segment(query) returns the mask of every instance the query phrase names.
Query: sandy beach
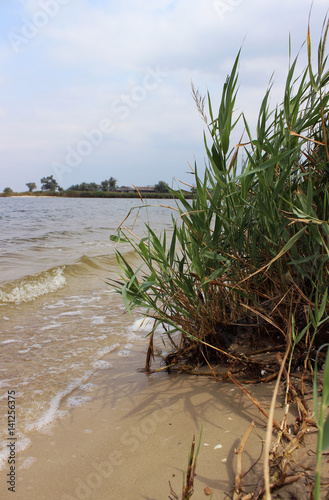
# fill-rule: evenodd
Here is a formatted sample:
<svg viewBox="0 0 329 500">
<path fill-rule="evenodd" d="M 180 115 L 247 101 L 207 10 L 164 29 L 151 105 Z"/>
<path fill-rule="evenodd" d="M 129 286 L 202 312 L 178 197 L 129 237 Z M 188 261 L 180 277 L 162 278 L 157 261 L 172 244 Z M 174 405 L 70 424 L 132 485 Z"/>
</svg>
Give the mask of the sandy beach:
<svg viewBox="0 0 329 500">
<path fill-rule="evenodd" d="M 193 498 L 197 500 L 208 497 L 209 491 L 213 492 L 213 499 L 231 498 L 236 468 L 236 451 L 251 422 L 256 424 L 243 455 L 243 472 L 247 471 L 262 455 L 266 422 L 257 409 L 233 384 L 216 382 L 208 377 L 203 377 L 161 373 L 149 376 L 137 370 L 144 365 L 144 347 L 127 358 L 116 361 L 111 369 L 96 373 L 90 381 L 97 387 L 90 394 L 90 401 L 72 410 L 70 415 L 57 420 L 47 434 L 34 433 L 31 437 L 31 446 L 17 458 L 15 498 L 21 500 L 126 499 L 160 500 L 168 498 L 170 493 L 169 480 L 175 493 L 181 498 L 183 472 L 186 468 L 189 450 L 194 433 L 198 441 L 202 422 L 203 430 Z M 248 386 L 248 390 L 267 408 L 270 400 L 273 384 Z M 1 475 L 1 499 L 14 498 L 6 485 L 8 470 L 2 470 Z M 259 463 L 248 475 L 247 483 L 249 487 L 258 483 L 262 457 Z M 282 408 L 278 408 L 278 419 L 283 413 Z M 106 359 L 113 362 L 110 354 Z M 303 464 L 306 457 L 304 449 Z"/>
</svg>

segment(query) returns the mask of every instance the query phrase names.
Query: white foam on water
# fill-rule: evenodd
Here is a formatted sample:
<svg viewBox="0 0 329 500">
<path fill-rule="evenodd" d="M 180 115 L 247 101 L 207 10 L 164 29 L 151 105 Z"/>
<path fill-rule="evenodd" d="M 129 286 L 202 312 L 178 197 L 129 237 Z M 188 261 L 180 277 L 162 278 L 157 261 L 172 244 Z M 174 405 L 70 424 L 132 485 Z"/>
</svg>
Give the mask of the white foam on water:
<svg viewBox="0 0 329 500">
<path fill-rule="evenodd" d="M 62 325 L 62 322 L 55 322 L 51 324 L 43 327 L 42 326 L 41 331 L 49 330 L 50 329 L 57 328 L 57 327 Z"/>
<path fill-rule="evenodd" d="M 145 317 L 141 317 L 143 318 L 136 319 L 131 328 L 132 332 L 136 335 L 138 333 L 142 334 L 143 336 L 144 337 L 152 332 L 154 327 L 154 319 Z M 165 332 L 164 328 L 160 325 L 159 325 L 155 328 L 154 333 L 157 334 L 161 334 Z M 135 338 L 131 332 L 130 332 L 128 336 L 128 340 L 134 340 Z"/>
<path fill-rule="evenodd" d="M 91 318 L 91 324 L 104 324 L 104 322 L 106 318 L 106 316 L 93 316 L 95 317 Z"/>
<path fill-rule="evenodd" d="M 9 339 L 4 341 L 3 340 L 2 344 L 7 344 L 21 342 L 19 343 L 23 342 L 21 340 L 13 339 Z"/>
<path fill-rule="evenodd" d="M 28 431 L 37 430 L 41 432 L 49 432 L 57 417 L 61 417 L 67 414 L 67 411 L 59 410 L 60 405 L 64 398 L 74 391 L 77 387 L 90 392 L 93 389 L 94 385 L 90 383 L 86 383 L 93 373 L 93 370 L 102 370 L 112 368 L 112 364 L 105 360 L 99 359 L 120 347 L 120 343 L 116 343 L 98 350 L 93 361 L 91 363 L 92 370 L 88 370 L 79 378 L 74 379 L 65 389 L 58 392 L 49 402 L 46 410 L 37 420 L 26 425 L 25 430 Z M 72 396 L 68 401 L 67 407 L 72 408 L 81 404 L 91 399 L 88 397 Z M 61 359 L 57 357 L 57 363 L 60 363 L 55 367 L 49 368 L 48 374 L 56 373 L 57 374 L 63 371 L 60 366 Z M 71 370 L 79 367 L 81 363 L 72 363 Z M 73 357 L 76 353 L 72 352 L 66 356 Z M 82 352 L 86 352 L 86 346 L 81 348 Z M 88 340 L 88 336 L 84 339 Z"/>
<path fill-rule="evenodd" d="M 136 333 L 132 332 L 131 332 L 127 334 L 127 339 L 128 341 L 132 341 L 134 342 L 144 340 L 144 336 L 137 335 Z"/>
<path fill-rule="evenodd" d="M 5 379 L 5 380 L 0 381 L 0 388 L 4 386 L 7 386 L 9 381 L 10 381 L 9 379 Z M 7 397 L 7 393 L 6 392 L 3 396 L 3 397 Z M 0 398 L 1 400 L 1 396 Z"/>
<path fill-rule="evenodd" d="M 129 357 L 131 353 L 131 351 L 129 350 L 123 350 L 125 349 L 121 350 L 118 352 L 118 356 L 121 357 Z"/>
<path fill-rule="evenodd" d="M 120 347 L 120 344 L 118 343 L 116 343 L 110 346 L 107 346 L 102 349 L 98 350 L 97 355 L 98 359 L 99 358 L 113 351 L 119 347 Z"/>
<path fill-rule="evenodd" d="M 82 363 L 72 363 L 72 365 L 70 367 L 71 370 L 73 368 L 74 369 L 78 368 L 84 364 Z"/>
<path fill-rule="evenodd" d="M 136 319 L 132 326 L 132 331 L 135 332 L 149 333 L 152 331 L 154 320 L 148 319 L 150 318 L 143 318 Z"/>
<path fill-rule="evenodd" d="M 99 296 L 88 298 L 76 296 L 73 298 L 77 298 L 80 303 L 83 304 L 89 304 L 95 301 L 97 301 L 101 299 L 101 297 Z"/>
<path fill-rule="evenodd" d="M 136 333 L 139 332 L 143 333 L 144 335 L 152 332 L 152 331 L 154 327 L 154 319 L 153 319 L 145 317 L 135 320 L 135 321 L 132 326 L 132 331 Z M 158 325 L 156 329 L 155 330 L 156 333 L 163 333 L 164 331 L 163 327 L 162 327 Z"/>
<path fill-rule="evenodd" d="M 58 301 L 57 303 L 53 304 L 48 304 L 44 305 L 43 309 L 53 309 L 62 307 L 66 305 L 64 302 L 65 301 Z"/>
<path fill-rule="evenodd" d="M 33 457 L 27 457 L 23 462 L 18 468 L 19 470 L 22 469 L 29 469 L 33 463 L 36 459 Z"/>
<path fill-rule="evenodd" d="M 92 398 L 87 396 L 71 396 L 73 397 L 69 397 L 66 403 L 66 406 L 70 408 L 74 408 L 83 405 L 83 404 L 92 400 Z"/>
<path fill-rule="evenodd" d="M 112 367 L 112 364 L 104 360 L 99 360 L 91 363 L 91 366 L 95 369 L 108 369 Z"/>
<path fill-rule="evenodd" d="M 46 433 L 50 431 L 53 424 L 56 418 L 66 415 L 66 412 L 60 411 L 59 407 L 62 400 L 82 383 L 88 380 L 92 373 L 91 371 L 87 371 L 81 378 L 73 380 L 64 390 L 57 393 L 50 401 L 48 405 L 48 408 L 38 420 L 29 424 L 27 424 L 25 430 L 28 431 L 37 430 Z"/>
<path fill-rule="evenodd" d="M 95 385 L 97 384 L 90 383 L 86 383 L 88 384 L 80 384 L 79 389 L 84 390 L 82 391 L 90 392 L 94 390 L 94 388 L 98 387 Z"/>
<path fill-rule="evenodd" d="M 7 462 L 9 454 L 8 441 L 2 441 L 0 445 L 1 450 L 0 453 L 0 470 L 3 470 L 8 464 Z M 17 439 L 15 442 L 15 451 L 16 453 L 24 451 L 31 445 L 31 440 L 25 436 L 23 435 L 17 435 Z"/>
<path fill-rule="evenodd" d="M 37 278 L 24 278 L 19 285 L 15 287 L 9 292 L 0 291 L 0 303 L 14 303 L 18 304 L 22 302 L 28 302 L 47 294 L 58 290 L 66 285 L 66 281 L 63 275 L 64 268 L 60 268 L 53 272 L 47 272 L 38 276 Z"/>
<path fill-rule="evenodd" d="M 131 343 L 127 343 L 124 347 L 124 349 L 123 349 L 118 352 L 118 356 L 123 357 L 129 357 L 131 353 L 133 346 Z"/>
<path fill-rule="evenodd" d="M 81 309 L 76 311 L 72 311 L 64 312 L 59 314 L 59 317 L 64 316 L 72 316 L 81 315 L 82 313 Z"/>
</svg>

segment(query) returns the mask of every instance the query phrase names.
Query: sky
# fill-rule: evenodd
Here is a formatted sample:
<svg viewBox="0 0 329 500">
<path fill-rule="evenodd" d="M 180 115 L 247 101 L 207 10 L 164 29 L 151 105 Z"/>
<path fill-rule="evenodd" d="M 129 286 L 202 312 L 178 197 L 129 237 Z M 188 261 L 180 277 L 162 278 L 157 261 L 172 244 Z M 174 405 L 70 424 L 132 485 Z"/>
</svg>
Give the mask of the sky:
<svg viewBox="0 0 329 500">
<path fill-rule="evenodd" d="M 6 187 L 19 191 L 27 191 L 26 183 L 35 182 L 39 189 L 41 177 L 52 175 L 63 188 L 83 182 L 100 182 L 113 176 L 119 185 L 153 185 L 161 180 L 176 188 L 178 181 L 193 184 L 190 165 L 203 169 L 205 162 L 203 135 L 205 125 L 197 111 L 191 92 L 191 80 L 203 96 L 209 90 L 215 110 L 219 105 L 222 87 L 238 52 L 242 46 L 239 68 L 239 88 L 235 113 L 244 112 L 252 130 L 256 123 L 259 107 L 273 74 L 271 102 L 273 108 L 282 101 L 289 60 L 289 34 L 291 38 L 292 56 L 299 54 L 299 69 L 301 73 L 307 62 L 305 39 L 312 0 L 16 0 L 1 1 L 0 13 L 0 193 Z M 314 0 L 310 23 L 314 57 L 328 4 L 328 0 Z"/>
</svg>

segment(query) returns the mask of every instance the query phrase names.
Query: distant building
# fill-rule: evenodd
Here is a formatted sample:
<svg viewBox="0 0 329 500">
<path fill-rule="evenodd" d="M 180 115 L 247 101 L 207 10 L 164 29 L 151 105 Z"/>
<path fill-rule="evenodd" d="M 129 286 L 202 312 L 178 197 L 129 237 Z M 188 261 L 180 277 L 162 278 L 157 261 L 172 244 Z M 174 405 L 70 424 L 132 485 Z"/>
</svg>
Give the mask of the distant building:
<svg viewBox="0 0 329 500">
<path fill-rule="evenodd" d="M 117 192 L 123 192 L 127 193 L 131 192 L 135 192 L 135 189 L 133 187 L 127 186 L 121 186 L 116 189 Z"/>
<path fill-rule="evenodd" d="M 135 188 L 132 186 L 122 186 L 116 189 L 117 192 L 121 192 L 128 193 L 137 192 L 137 190 L 141 193 L 150 193 L 155 192 L 155 190 L 154 186 L 136 186 L 136 188 Z"/>
<path fill-rule="evenodd" d="M 155 190 L 154 186 L 144 186 L 140 187 L 137 187 L 138 191 L 142 193 L 143 192 L 155 192 Z"/>
</svg>

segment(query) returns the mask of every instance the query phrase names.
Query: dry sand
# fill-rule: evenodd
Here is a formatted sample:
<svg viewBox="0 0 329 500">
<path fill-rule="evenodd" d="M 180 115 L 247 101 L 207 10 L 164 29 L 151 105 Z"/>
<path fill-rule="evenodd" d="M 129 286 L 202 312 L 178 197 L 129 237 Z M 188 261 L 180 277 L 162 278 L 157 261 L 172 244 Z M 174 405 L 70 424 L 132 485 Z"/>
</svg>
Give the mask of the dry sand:
<svg viewBox="0 0 329 500">
<path fill-rule="evenodd" d="M 207 499 L 204 488 L 210 488 L 213 492 L 212 500 L 231 498 L 236 464 L 235 451 L 252 420 L 256 426 L 248 442 L 243 457 L 243 472 L 247 471 L 262 453 L 262 441 L 265 435 L 265 420 L 251 402 L 231 383 L 219 383 L 206 377 L 171 375 L 160 373 L 149 376 L 137 371 L 145 363 L 144 352 L 136 352 L 128 358 L 115 358 L 112 352 L 106 359 L 113 363 L 113 368 L 96 373 L 90 381 L 97 386 L 91 394 L 92 400 L 72 410 L 69 415 L 57 421 L 49 434 L 34 433 L 31 437 L 32 445 L 19 456 L 15 494 L 7 491 L 5 470 L 0 473 L 0 499 L 31 500 L 71 500 L 76 499 L 119 500 L 153 500 L 168 499 L 170 492 L 169 481 L 180 499 L 181 497 L 183 470 L 186 470 L 188 454 L 193 434 L 198 439 L 202 423 L 203 429 L 193 500 Z M 273 385 L 247 386 L 264 406 L 268 406 L 273 389 Z M 256 484 L 260 478 L 251 471 L 244 480 L 245 484 Z M 299 500 L 307 499 L 306 490 L 299 490 Z M 277 418 L 283 415 L 282 409 L 278 408 Z"/>
</svg>

